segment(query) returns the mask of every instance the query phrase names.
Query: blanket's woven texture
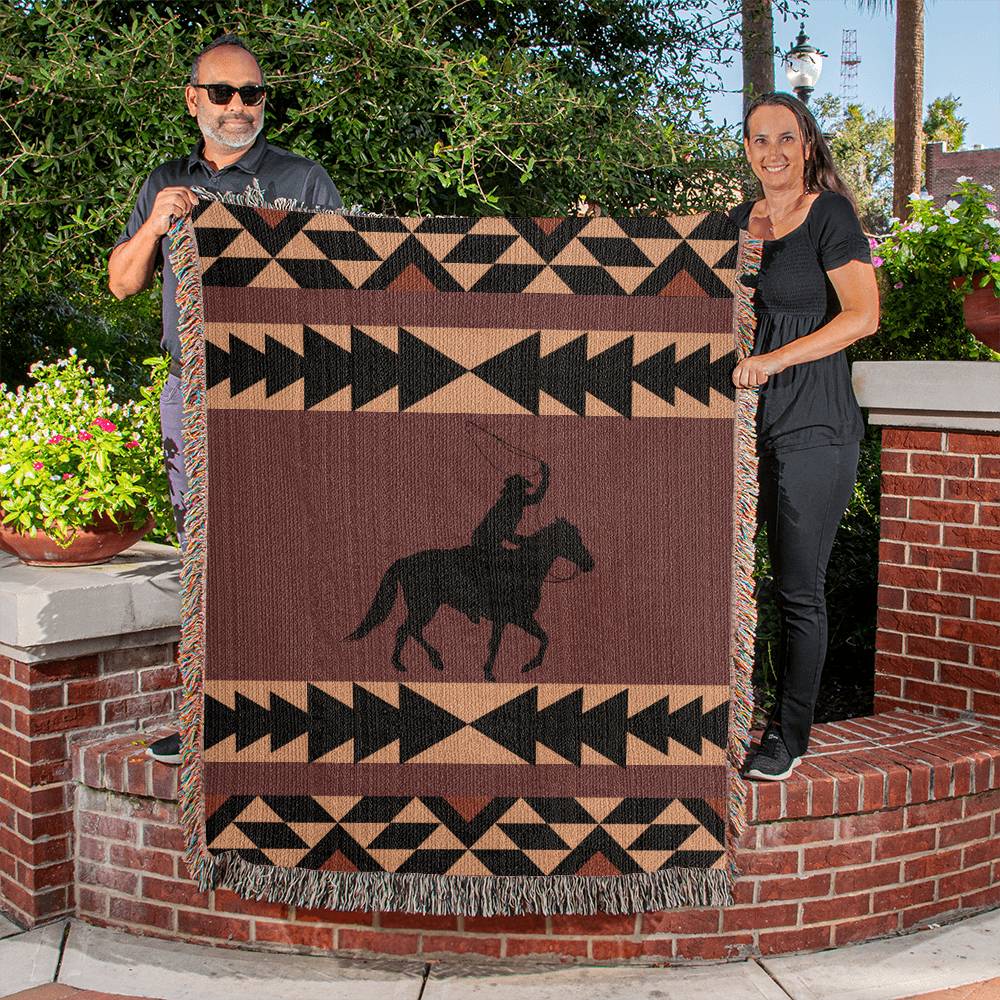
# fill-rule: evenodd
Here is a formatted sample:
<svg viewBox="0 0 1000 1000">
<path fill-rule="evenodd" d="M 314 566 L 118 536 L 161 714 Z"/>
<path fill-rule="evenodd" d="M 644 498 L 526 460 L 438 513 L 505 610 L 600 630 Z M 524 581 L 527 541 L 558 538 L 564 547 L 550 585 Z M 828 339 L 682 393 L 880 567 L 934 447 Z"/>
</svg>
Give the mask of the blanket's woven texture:
<svg viewBox="0 0 1000 1000">
<path fill-rule="evenodd" d="M 745 788 L 736 771 L 747 742 L 753 620 L 750 584 L 754 511 L 751 400 L 737 397 L 729 377 L 750 330 L 737 310 L 738 232 L 723 216 L 609 219 L 401 218 L 315 213 L 206 201 L 173 231 L 172 263 L 180 278 L 190 510 L 183 587 L 182 667 L 187 687 L 182 778 L 189 862 L 202 883 L 300 905 L 451 913 L 621 912 L 729 902 Z"/>
</svg>

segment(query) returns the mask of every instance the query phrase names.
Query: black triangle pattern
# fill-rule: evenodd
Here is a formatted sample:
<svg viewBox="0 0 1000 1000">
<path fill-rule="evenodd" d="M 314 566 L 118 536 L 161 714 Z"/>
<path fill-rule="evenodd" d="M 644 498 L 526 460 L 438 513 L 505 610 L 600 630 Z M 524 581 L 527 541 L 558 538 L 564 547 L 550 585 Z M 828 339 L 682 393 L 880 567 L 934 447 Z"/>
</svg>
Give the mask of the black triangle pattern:
<svg viewBox="0 0 1000 1000">
<path fill-rule="evenodd" d="M 399 685 L 398 708 L 359 684 L 353 685 L 350 706 L 307 682 L 306 691 L 307 709 L 300 708 L 271 691 L 268 708 L 237 691 L 233 709 L 209 695 L 205 695 L 205 749 L 235 735 L 237 753 L 269 736 L 271 752 L 306 734 L 309 763 L 352 740 L 354 762 L 362 761 L 399 740 L 399 763 L 406 763 L 466 727 L 463 720 L 407 685 Z M 627 688 L 584 710 L 584 687 L 577 688 L 539 709 L 538 688 L 533 686 L 467 724 L 527 763 L 536 763 L 539 744 L 579 767 L 584 745 L 616 765 L 626 767 L 628 734 L 667 755 L 674 740 L 698 755 L 703 752 L 703 740 L 721 749 L 727 745 L 728 704 L 724 703 L 705 713 L 701 695 L 671 711 L 668 696 L 629 716 Z"/>
<path fill-rule="evenodd" d="M 208 263 L 201 278 L 204 286 L 245 287 L 255 280 L 269 263 L 276 261 L 297 287 L 304 288 L 387 290 L 407 269 L 416 268 L 427 287 L 440 292 L 461 293 L 465 290 L 444 265 L 481 264 L 489 267 L 468 291 L 498 293 L 521 293 L 548 264 L 575 295 L 655 296 L 680 273 L 686 270 L 710 297 L 731 298 L 733 293 L 689 243 L 719 242 L 716 270 L 734 269 L 724 243 L 736 244 L 738 229 L 723 213 L 710 213 L 683 239 L 667 219 L 640 216 L 615 220 L 624 236 L 580 235 L 592 220 L 580 216 L 551 221 L 514 217 L 503 220 L 510 232 L 470 233 L 477 219 L 422 219 L 413 232 L 399 218 L 367 216 L 343 216 L 352 229 L 337 231 L 305 227 L 314 216 L 301 212 L 282 212 L 228 204 L 229 224 L 196 225 L 200 256 Z M 653 267 L 635 240 L 646 239 L 682 239 L 678 248 L 630 293 L 618 285 L 607 269 L 617 267 Z M 459 234 L 463 237 L 440 260 L 419 241 L 418 234 Z M 545 263 L 499 262 L 518 237 L 523 238 Z M 363 234 L 396 233 L 405 235 L 400 245 L 382 258 Z M 577 239 L 595 261 L 594 265 L 551 263 Z M 264 251 L 262 257 L 240 257 L 232 246 L 242 226 Z M 323 257 L 294 257 L 289 243 L 301 231 Z M 351 262 L 380 262 L 372 274 L 361 269 L 352 281 Z M 200 205 L 196 218 L 206 210 Z"/>
<path fill-rule="evenodd" d="M 364 796 L 333 809 L 310 796 L 262 796 L 262 800 L 279 819 L 251 819 L 246 809 L 254 802 L 254 796 L 234 796 L 223 801 L 207 820 L 209 849 L 231 824 L 254 846 L 236 849 L 243 857 L 252 855 L 257 863 L 287 865 L 288 850 L 302 851 L 295 867 L 317 870 L 338 854 L 359 871 L 393 871 L 444 875 L 469 852 L 493 875 L 577 874 L 598 858 L 602 872 L 629 874 L 644 871 L 642 852 L 670 853 L 666 860 L 658 860 L 660 869 L 683 867 L 704 868 L 715 866 L 725 851 L 708 848 L 693 850 L 681 848 L 699 830 L 722 847 L 725 822 L 708 801 L 689 797 L 681 800 L 694 820 L 689 822 L 655 822 L 673 802 L 671 798 L 633 797 L 619 799 L 603 822 L 597 822 L 576 799 L 534 798 L 525 799 L 540 821 L 504 819 L 520 800 L 513 797 L 484 799 L 471 817 L 447 799 L 434 797 Z M 558 830 L 559 823 L 589 826 L 572 849 Z M 433 848 L 422 846 L 441 829 L 451 834 L 454 846 Z M 495 828 L 503 833 L 512 847 L 478 846 Z M 302 824 L 319 825 L 319 837 L 311 849 L 303 838 Z M 412 804 L 420 804 L 422 819 L 404 822 L 397 817 Z M 539 866 L 537 851 L 550 852 L 546 871 Z M 271 860 L 267 851 L 282 851 L 280 861 Z M 632 825 L 646 825 L 636 837 Z"/>
<path fill-rule="evenodd" d="M 539 412 L 539 391 L 543 391 L 578 415 L 585 416 L 588 393 L 624 417 L 631 417 L 633 380 L 672 406 L 677 403 L 677 389 L 704 406 L 711 406 L 713 390 L 728 400 L 736 398 L 730 375 L 737 361 L 733 351 L 712 360 L 710 345 L 705 344 L 679 360 L 673 343 L 637 364 L 633 364 L 634 338 L 627 337 L 589 359 L 586 333 L 541 356 L 541 334 L 537 331 L 470 370 L 403 328 L 398 328 L 398 352 L 352 326 L 349 351 L 305 325 L 302 355 L 266 334 L 263 352 L 230 332 L 227 351 L 212 342 L 206 345 L 206 376 L 209 389 L 228 379 L 231 398 L 263 381 L 267 398 L 304 379 L 304 408 L 309 409 L 350 385 L 353 408 L 358 410 L 398 385 L 400 411 L 410 408 L 469 371 L 534 415 Z"/>
</svg>

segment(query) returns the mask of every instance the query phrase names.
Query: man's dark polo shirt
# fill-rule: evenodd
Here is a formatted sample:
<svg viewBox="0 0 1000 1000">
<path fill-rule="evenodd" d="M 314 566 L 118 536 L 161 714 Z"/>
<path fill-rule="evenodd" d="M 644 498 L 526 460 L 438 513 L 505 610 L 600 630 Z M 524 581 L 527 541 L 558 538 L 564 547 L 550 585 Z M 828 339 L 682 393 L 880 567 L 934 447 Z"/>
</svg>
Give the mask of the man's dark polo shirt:
<svg viewBox="0 0 1000 1000">
<path fill-rule="evenodd" d="M 243 157 L 218 172 L 201 158 L 203 144 L 199 143 L 188 156 L 169 161 L 156 168 L 142 185 L 133 211 L 116 246 L 132 238 L 149 216 L 155 197 L 163 188 L 172 186 L 201 187 L 211 191 L 242 193 L 256 180 L 269 203 L 280 197 L 294 199 L 303 207 L 340 208 L 342 204 L 338 190 L 324 169 L 316 162 L 270 145 L 261 135 Z M 163 266 L 162 347 L 179 362 L 181 354 L 178 332 L 178 314 L 175 297 L 177 281 L 169 262 L 168 241 L 165 235 L 157 252 L 156 267 Z"/>
</svg>

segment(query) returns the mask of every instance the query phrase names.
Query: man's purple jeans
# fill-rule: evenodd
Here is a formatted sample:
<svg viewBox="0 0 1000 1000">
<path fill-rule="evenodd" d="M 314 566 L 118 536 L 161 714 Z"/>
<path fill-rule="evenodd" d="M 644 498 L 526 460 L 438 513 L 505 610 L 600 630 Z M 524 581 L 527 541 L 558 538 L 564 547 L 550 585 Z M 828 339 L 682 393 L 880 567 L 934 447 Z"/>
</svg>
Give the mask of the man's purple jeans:
<svg viewBox="0 0 1000 1000">
<path fill-rule="evenodd" d="M 182 429 L 183 413 L 183 401 L 180 377 L 170 374 L 160 395 L 160 411 L 163 448 L 169 487 L 169 495 L 174 514 L 180 548 L 182 553 L 184 549 L 184 527 L 186 507 L 185 499 L 188 486 L 184 460 Z"/>
</svg>

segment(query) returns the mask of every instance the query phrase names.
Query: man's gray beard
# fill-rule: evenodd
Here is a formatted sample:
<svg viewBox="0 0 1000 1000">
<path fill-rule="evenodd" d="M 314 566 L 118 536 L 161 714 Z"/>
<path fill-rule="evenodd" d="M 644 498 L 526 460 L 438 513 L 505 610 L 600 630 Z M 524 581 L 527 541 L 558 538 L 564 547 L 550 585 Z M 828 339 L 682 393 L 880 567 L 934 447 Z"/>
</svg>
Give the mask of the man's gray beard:
<svg viewBox="0 0 1000 1000">
<path fill-rule="evenodd" d="M 263 128 L 264 120 L 262 116 L 256 128 L 249 133 L 244 133 L 240 136 L 217 129 L 213 120 L 202 121 L 199 115 L 199 124 L 204 134 L 220 145 L 233 150 L 248 148 L 253 144 Z"/>
</svg>

